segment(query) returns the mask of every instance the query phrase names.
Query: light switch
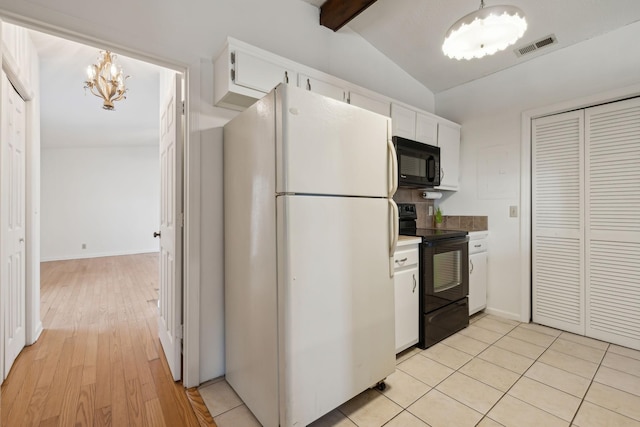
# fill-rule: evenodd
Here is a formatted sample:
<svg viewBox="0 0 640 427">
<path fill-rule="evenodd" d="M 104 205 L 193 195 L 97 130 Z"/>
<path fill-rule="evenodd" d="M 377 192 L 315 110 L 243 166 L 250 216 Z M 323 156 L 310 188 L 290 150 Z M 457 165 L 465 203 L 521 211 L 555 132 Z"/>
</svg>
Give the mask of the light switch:
<svg viewBox="0 0 640 427">
<path fill-rule="evenodd" d="M 518 215 L 518 210 L 517 206 L 510 206 L 509 209 L 509 216 L 513 218 L 517 217 Z"/>
</svg>

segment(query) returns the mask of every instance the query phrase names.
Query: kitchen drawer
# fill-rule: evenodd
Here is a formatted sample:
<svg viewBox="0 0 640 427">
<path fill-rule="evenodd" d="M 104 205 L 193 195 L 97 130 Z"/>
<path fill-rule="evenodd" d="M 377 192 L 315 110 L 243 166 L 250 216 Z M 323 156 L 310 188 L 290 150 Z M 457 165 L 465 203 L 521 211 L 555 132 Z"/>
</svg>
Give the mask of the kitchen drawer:
<svg viewBox="0 0 640 427">
<path fill-rule="evenodd" d="M 482 252 L 486 252 L 488 249 L 487 239 L 479 239 L 479 240 L 475 240 L 469 241 L 469 254 L 472 254 Z"/>
<path fill-rule="evenodd" d="M 418 248 L 408 249 L 409 250 L 396 251 L 394 255 L 394 266 L 396 270 L 402 268 L 417 265 L 419 261 L 419 251 L 416 249 Z"/>
<path fill-rule="evenodd" d="M 481 232 L 473 232 L 469 233 L 469 255 L 482 252 L 488 252 L 488 244 L 487 240 L 488 234 L 485 230 Z"/>
</svg>

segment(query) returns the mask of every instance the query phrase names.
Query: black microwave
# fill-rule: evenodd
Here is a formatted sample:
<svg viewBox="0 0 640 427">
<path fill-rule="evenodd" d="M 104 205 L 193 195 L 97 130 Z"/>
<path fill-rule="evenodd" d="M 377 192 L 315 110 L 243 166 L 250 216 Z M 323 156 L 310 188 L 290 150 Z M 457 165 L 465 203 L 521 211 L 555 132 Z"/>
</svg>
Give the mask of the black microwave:
<svg viewBox="0 0 640 427">
<path fill-rule="evenodd" d="M 408 188 L 428 188 L 435 187 L 440 185 L 440 147 L 430 145 L 400 137 L 394 136 L 392 139 L 397 154 L 398 172 L 398 186 Z"/>
</svg>

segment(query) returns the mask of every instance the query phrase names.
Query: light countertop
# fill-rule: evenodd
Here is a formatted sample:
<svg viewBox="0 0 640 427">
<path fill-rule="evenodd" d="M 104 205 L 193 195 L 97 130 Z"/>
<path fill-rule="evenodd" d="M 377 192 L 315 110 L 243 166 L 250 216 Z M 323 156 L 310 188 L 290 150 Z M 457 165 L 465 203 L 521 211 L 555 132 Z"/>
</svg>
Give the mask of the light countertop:
<svg viewBox="0 0 640 427">
<path fill-rule="evenodd" d="M 420 244 L 422 241 L 422 237 L 412 236 L 399 235 L 397 246 L 397 247 L 401 247 L 406 246 L 413 244 Z"/>
</svg>

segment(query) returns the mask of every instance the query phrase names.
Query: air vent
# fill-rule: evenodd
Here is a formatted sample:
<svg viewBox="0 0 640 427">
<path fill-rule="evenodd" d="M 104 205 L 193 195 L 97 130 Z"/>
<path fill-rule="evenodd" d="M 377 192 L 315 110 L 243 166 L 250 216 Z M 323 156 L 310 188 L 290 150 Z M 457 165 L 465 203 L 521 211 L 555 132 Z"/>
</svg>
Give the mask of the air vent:
<svg viewBox="0 0 640 427">
<path fill-rule="evenodd" d="M 557 43 L 557 39 L 555 35 L 551 33 L 551 35 L 545 37 L 527 45 L 521 47 L 514 50 L 516 56 L 520 57 L 524 55 L 529 54 L 547 46 L 549 46 Z"/>
</svg>

